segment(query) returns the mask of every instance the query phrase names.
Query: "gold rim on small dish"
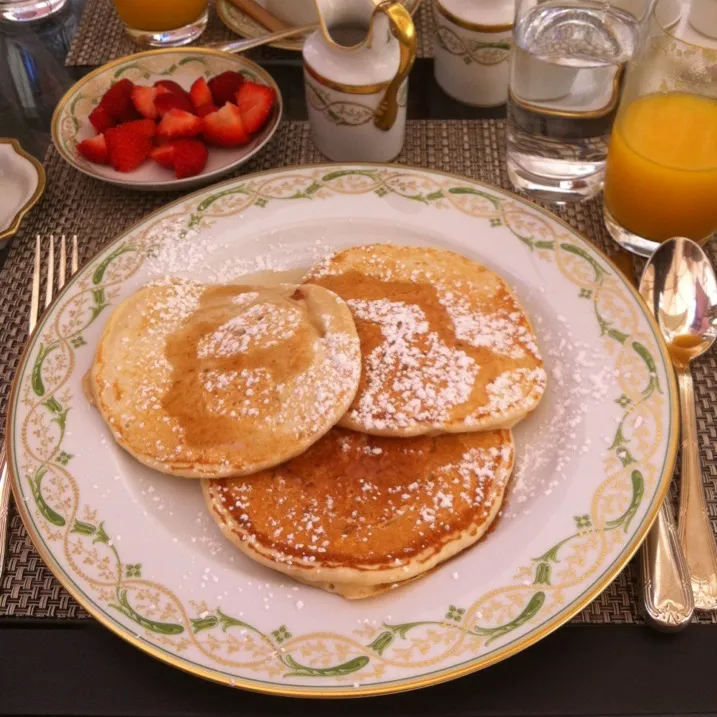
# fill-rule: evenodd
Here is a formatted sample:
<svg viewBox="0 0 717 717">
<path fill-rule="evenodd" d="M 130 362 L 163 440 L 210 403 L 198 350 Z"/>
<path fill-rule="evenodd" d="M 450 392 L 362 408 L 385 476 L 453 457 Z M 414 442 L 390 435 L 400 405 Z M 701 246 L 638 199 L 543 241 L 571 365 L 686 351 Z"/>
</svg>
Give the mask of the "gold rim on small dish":
<svg viewBox="0 0 717 717">
<path fill-rule="evenodd" d="M 37 184 L 32 194 L 18 211 L 11 221 L 7 229 L 0 231 L 0 245 L 8 239 L 12 237 L 18 231 L 23 218 L 39 200 L 46 188 L 46 174 L 42 165 L 36 158 L 25 151 L 16 139 L 12 138 L 0 138 L 0 144 L 6 144 L 10 145 L 16 154 L 30 162 L 37 174 Z"/>
<path fill-rule="evenodd" d="M 225 26 L 239 36 L 248 39 L 255 39 L 267 34 L 267 30 L 228 0 L 217 0 L 216 5 L 217 14 Z M 303 39 L 297 38 L 287 38 L 268 44 L 269 47 L 297 52 L 301 52 L 303 44 Z M 401 0 L 403 4 L 411 15 L 415 14 L 422 0 Z"/>
</svg>

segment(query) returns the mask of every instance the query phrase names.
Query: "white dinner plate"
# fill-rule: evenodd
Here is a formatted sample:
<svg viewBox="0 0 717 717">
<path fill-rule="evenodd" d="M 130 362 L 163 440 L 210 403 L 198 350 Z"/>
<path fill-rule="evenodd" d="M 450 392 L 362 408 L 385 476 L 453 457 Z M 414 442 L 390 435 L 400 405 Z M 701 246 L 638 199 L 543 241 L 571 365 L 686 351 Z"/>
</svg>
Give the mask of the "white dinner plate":
<svg viewBox="0 0 717 717">
<path fill-rule="evenodd" d="M 307 696 L 372 695 L 420 687 L 464 675 L 515 654 L 551 632 L 594 599 L 627 563 L 650 527 L 672 476 L 678 431 L 673 371 L 651 316 L 631 286 L 600 251 L 561 220 L 512 194 L 467 178 L 399 165 L 341 165 L 331 164 L 272 171 L 233 179 L 168 205 L 125 232 L 75 275 L 40 323 L 21 360 L 12 391 L 7 434 L 13 489 L 26 526 L 45 561 L 76 599 L 103 624 L 134 645 L 168 663 L 212 680 L 265 692 Z M 548 374 L 548 388 L 539 408 L 515 428 L 517 465 L 499 521 L 484 540 L 420 580 L 374 599 L 351 601 L 301 584 L 248 560 L 225 541 L 205 509 L 198 482 L 165 476 L 140 465 L 119 447 L 83 394 L 82 379 L 112 308 L 152 278 L 169 274 L 226 282 L 243 274 L 305 267 L 336 249 L 374 241 L 433 246 L 454 250 L 499 272 L 511 285 L 533 321 Z"/>
</svg>

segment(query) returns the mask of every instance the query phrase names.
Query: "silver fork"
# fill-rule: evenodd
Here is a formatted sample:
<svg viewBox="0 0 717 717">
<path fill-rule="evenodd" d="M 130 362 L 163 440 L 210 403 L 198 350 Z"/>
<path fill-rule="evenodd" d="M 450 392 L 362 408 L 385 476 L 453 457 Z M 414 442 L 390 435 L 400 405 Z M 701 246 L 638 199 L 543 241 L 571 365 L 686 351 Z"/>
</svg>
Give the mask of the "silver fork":
<svg viewBox="0 0 717 717">
<path fill-rule="evenodd" d="M 0 579 L 4 573 L 10 496 L 10 482 L 8 476 L 5 441 L 0 449 Z M 35 253 L 28 336 L 32 335 L 39 317 L 40 286 L 42 277 L 41 238 L 37 234 Z M 46 270 L 46 287 L 44 308 L 47 309 L 52 301 L 55 289 L 55 237 L 51 234 L 47 251 Z M 66 281 L 67 261 L 67 242 L 64 234 L 60 239 L 57 290 L 61 290 L 64 286 Z M 70 266 L 70 276 L 78 271 L 78 250 L 77 237 L 75 234 L 72 239 Z"/>
</svg>

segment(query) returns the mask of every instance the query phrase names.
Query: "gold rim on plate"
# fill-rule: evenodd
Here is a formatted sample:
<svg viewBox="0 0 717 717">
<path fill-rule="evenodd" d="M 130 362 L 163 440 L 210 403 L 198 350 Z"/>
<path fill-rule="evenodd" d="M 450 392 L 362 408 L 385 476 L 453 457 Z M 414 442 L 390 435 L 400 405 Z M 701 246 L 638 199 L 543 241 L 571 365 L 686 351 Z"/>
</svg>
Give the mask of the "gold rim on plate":
<svg viewBox="0 0 717 717">
<path fill-rule="evenodd" d="M 364 697 L 403 692 L 438 684 L 462 677 L 507 659 L 536 643 L 560 627 L 588 605 L 616 578 L 636 552 L 650 529 L 668 492 L 677 456 L 679 415 L 676 381 L 666 344 L 654 318 L 644 305 L 637 290 L 607 254 L 567 222 L 539 206 L 514 193 L 474 179 L 449 172 L 406 165 L 373 162 L 343 164 L 357 168 L 379 167 L 434 174 L 496 190 L 544 215 L 590 246 L 615 275 L 642 309 L 641 313 L 650 326 L 665 372 L 667 385 L 666 396 L 669 406 L 670 428 L 662 470 L 658 477 L 652 503 L 640 527 L 632 535 L 629 542 L 606 570 L 602 579 L 590 587 L 571 604 L 539 627 L 504 648 L 460 665 L 439 670 L 431 674 L 377 685 L 372 687 L 305 688 L 262 683 L 193 664 L 148 643 L 135 633 L 104 615 L 73 581 L 68 578 L 44 542 L 31 517 L 30 508 L 22 498 L 19 476 L 15 468 L 18 457 L 12 438 L 16 432 L 16 406 L 21 380 L 27 371 L 29 357 L 36 344 L 34 340 L 28 341 L 23 350 L 11 387 L 5 437 L 9 475 L 17 509 L 36 548 L 50 570 L 82 607 L 103 625 L 128 643 L 157 659 L 194 675 L 216 682 L 257 692 L 275 695 L 319 698 Z M 335 171 L 343 165 L 315 163 L 267 170 L 224 181 L 211 187 L 217 191 L 239 181 L 246 181 L 273 174 L 317 168 Z M 136 222 L 113 241 L 98 251 L 98 256 L 118 244 L 125 236 L 150 219 L 207 191 L 205 187 L 158 209 Z M 40 336 L 44 324 L 58 302 L 64 298 L 82 274 L 82 270 L 73 276 L 55 298 L 39 322 L 35 335 Z"/>
<path fill-rule="evenodd" d="M 225 26 L 240 37 L 248 39 L 255 39 L 267 34 L 267 29 L 260 24 L 228 0 L 217 0 L 216 5 L 217 14 Z M 303 40 L 299 38 L 287 38 L 268 44 L 269 47 L 297 52 L 302 52 Z M 422 0 L 400 0 L 412 16 L 415 14 Z"/>
</svg>

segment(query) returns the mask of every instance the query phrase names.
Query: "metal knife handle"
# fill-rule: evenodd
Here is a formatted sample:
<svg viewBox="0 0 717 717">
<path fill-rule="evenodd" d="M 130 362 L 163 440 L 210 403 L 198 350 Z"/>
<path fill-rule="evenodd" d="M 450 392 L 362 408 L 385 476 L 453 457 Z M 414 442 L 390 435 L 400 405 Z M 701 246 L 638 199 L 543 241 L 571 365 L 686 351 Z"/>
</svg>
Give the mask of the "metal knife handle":
<svg viewBox="0 0 717 717">
<path fill-rule="evenodd" d="M 670 506 L 664 501 L 659 511 L 658 515 L 642 547 L 642 562 L 644 601 L 648 623 L 656 629 L 668 632 L 676 632 L 685 628 L 691 620 L 694 610 L 694 603 L 687 565 L 679 541 L 676 525 Z"/>
<path fill-rule="evenodd" d="M 5 557 L 7 545 L 7 538 L 9 514 L 10 490 L 10 482 L 8 474 L 5 448 L 4 445 L 0 448 L 0 580 L 2 577 L 5 564 Z"/>
<path fill-rule="evenodd" d="M 694 598 L 695 608 L 702 610 L 717 610 L 717 547 L 705 499 L 698 445 L 694 392 L 692 378 L 689 365 L 677 368 L 682 426 L 681 458 L 682 462 L 678 531 L 688 567 Z"/>
</svg>

